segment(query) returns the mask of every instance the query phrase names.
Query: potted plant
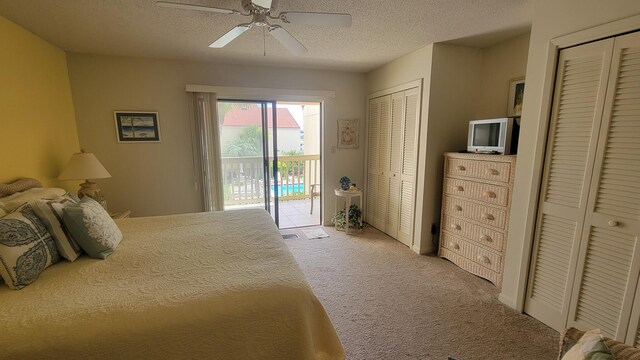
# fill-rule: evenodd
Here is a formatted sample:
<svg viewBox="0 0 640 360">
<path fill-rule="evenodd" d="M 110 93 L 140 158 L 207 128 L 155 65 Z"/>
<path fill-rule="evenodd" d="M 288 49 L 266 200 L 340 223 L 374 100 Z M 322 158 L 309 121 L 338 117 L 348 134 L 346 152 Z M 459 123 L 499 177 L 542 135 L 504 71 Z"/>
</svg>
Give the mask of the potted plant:
<svg viewBox="0 0 640 360">
<path fill-rule="evenodd" d="M 349 222 L 351 228 L 362 229 L 361 221 L 362 214 L 360 208 L 355 204 L 351 204 L 349 211 Z M 340 209 L 332 218 L 332 223 L 335 224 L 335 228 L 340 231 L 345 231 L 346 227 L 346 213 L 344 209 Z"/>
</svg>

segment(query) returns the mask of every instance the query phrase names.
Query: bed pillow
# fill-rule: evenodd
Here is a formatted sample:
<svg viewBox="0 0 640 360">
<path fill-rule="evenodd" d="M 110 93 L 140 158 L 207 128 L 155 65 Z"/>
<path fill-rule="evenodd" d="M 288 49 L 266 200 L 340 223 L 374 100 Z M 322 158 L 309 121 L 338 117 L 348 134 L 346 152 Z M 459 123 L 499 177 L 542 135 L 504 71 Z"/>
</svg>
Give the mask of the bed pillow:
<svg viewBox="0 0 640 360">
<path fill-rule="evenodd" d="M 17 208 L 12 212 L 0 219 L 0 274 L 8 286 L 13 289 L 20 289 L 34 282 L 45 269 L 58 261 L 59 257 L 54 241 L 44 225 L 35 214 L 31 205 L 25 203 Z"/>
<path fill-rule="evenodd" d="M 25 191 L 16 193 L 12 195 L 0 198 L 0 216 L 3 216 L 23 204 L 29 202 L 41 199 L 54 199 L 65 194 L 66 190 L 58 188 L 33 188 Z"/>
<path fill-rule="evenodd" d="M 63 208 L 73 205 L 76 205 L 79 201 L 75 195 L 68 193 L 54 200 L 36 200 L 33 204 L 33 208 L 36 214 L 44 224 L 49 232 L 53 237 L 59 253 L 62 257 L 70 261 L 75 261 L 82 252 L 80 247 L 70 234 L 63 222 Z"/>
<path fill-rule="evenodd" d="M 599 329 L 594 329 L 596 330 L 587 331 L 567 353 L 562 358 L 562 360 L 591 360 L 595 359 L 600 360 L 615 360 L 615 357 L 605 343 L 604 339 Z"/>
<path fill-rule="evenodd" d="M 91 257 L 100 259 L 104 259 L 113 253 L 122 239 L 122 234 L 113 220 L 102 206 L 97 202 L 89 197 L 83 197 L 78 204 L 68 206 L 63 209 L 63 221 L 72 236 L 86 253 Z"/>
</svg>

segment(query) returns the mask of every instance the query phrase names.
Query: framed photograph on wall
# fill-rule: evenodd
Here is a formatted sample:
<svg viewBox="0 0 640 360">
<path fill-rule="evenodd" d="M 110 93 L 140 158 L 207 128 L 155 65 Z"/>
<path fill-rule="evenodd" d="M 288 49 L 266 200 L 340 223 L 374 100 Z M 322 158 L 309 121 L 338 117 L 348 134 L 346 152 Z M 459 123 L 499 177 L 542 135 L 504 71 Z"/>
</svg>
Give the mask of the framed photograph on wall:
<svg viewBox="0 0 640 360">
<path fill-rule="evenodd" d="M 521 116 L 525 83 L 524 77 L 521 77 L 510 80 L 509 91 L 508 107 L 507 116 L 512 117 Z"/>
<path fill-rule="evenodd" d="M 338 119 L 338 140 L 337 147 L 347 149 L 354 149 L 359 147 L 359 120 L 355 119 Z"/>
<path fill-rule="evenodd" d="M 124 111 L 116 111 L 114 112 L 118 142 L 160 142 L 160 134 L 158 116 L 158 112 Z"/>
</svg>

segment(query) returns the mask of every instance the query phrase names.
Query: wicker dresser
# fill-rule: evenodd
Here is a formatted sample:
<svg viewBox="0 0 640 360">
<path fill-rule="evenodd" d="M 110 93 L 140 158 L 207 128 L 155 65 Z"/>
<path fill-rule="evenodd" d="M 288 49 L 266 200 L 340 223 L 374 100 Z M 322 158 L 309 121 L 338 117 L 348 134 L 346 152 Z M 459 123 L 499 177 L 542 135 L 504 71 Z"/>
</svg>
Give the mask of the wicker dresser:
<svg viewBox="0 0 640 360">
<path fill-rule="evenodd" d="M 446 258 L 467 271 L 487 279 L 500 288 L 502 283 L 510 206 L 512 195 L 516 155 L 495 155 L 460 153 L 445 153 L 444 166 L 443 196 L 439 256 Z"/>
</svg>

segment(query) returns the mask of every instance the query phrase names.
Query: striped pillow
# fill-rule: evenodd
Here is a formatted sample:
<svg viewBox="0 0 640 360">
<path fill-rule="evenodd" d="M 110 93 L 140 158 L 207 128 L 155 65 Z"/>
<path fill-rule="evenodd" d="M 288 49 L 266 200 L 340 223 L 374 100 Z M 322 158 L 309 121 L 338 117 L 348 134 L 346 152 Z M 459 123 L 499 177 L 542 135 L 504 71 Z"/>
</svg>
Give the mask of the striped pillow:
<svg viewBox="0 0 640 360">
<path fill-rule="evenodd" d="M 47 200 L 43 199 L 35 201 L 33 207 L 36 214 L 44 224 L 55 240 L 56 246 L 61 256 L 70 261 L 76 260 L 83 251 L 78 244 L 73 238 L 69 232 L 62 219 L 63 213 L 63 209 L 71 205 L 76 205 L 79 200 L 72 193 L 67 193 L 62 196 L 53 200 Z"/>
</svg>

